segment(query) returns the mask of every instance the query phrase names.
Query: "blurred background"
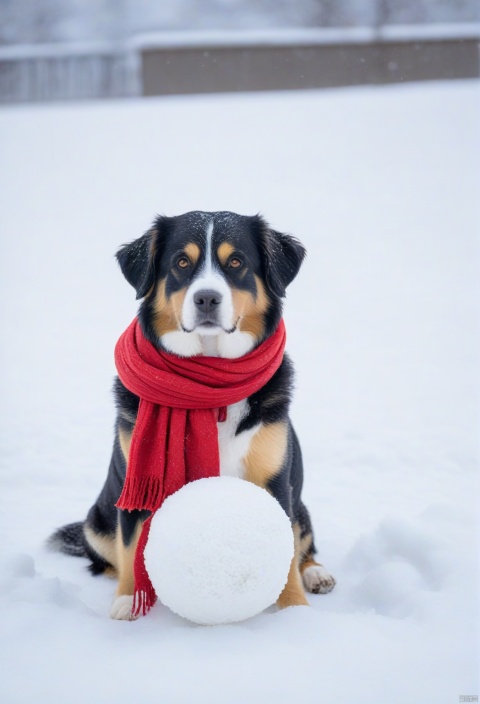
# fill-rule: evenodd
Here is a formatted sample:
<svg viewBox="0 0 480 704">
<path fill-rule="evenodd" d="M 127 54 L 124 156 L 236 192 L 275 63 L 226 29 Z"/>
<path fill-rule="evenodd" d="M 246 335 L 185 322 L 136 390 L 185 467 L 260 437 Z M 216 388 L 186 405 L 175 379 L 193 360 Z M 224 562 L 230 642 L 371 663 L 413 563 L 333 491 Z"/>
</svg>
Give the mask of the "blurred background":
<svg viewBox="0 0 480 704">
<path fill-rule="evenodd" d="M 479 44 L 480 3 L 476 0 L 253 0 L 89 0 L 0 0 L 0 101 L 9 102 L 184 93 L 307 88 L 477 76 L 479 72 Z"/>
</svg>

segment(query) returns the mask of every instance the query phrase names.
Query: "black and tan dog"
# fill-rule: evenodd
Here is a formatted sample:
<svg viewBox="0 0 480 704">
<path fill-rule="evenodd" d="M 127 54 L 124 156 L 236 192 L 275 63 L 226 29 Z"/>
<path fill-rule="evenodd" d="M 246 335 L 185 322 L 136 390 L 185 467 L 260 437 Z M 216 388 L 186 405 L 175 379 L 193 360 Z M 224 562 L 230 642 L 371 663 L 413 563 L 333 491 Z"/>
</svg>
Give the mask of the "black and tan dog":
<svg viewBox="0 0 480 704">
<path fill-rule="evenodd" d="M 143 332 L 153 345 L 184 357 L 203 355 L 236 358 L 245 354 L 273 333 L 281 317 L 284 291 L 298 272 L 306 252 L 296 238 L 271 230 L 260 216 L 247 217 L 228 212 L 191 212 L 177 217 L 158 217 L 149 231 L 137 240 L 121 248 L 117 255 L 122 272 L 142 300 L 138 314 Z M 303 473 L 300 445 L 288 416 L 292 384 L 292 364 L 286 355 L 279 369 L 262 389 L 247 399 L 228 407 L 227 420 L 218 425 L 221 475 L 241 477 L 269 490 L 291 518 L 296 541 L 296 552 L 286 585 L 278 601 L 280 607 L 307 604 L 304 589 L 316 593 L 326 593 L 334 587 L 336 581 L 314 558 L 315 550 L 309 513 L 301 500 Z M 118 576 L 119 584 L 111 611 L 112 619 L 130 619 L 133 590 L 133 558 L 142 522 L 148 514 L 140 511 L 122 511 L 115 508 L 124 481 L 131 437 L 140 400 L 116 378 L 114 388 L 118 412 L 113 453 L 105 485 L 85 521 L 68 525 L 58 530 L 49 540 L 51 546 L 67 554 L 90 557 L 92 574 L 107 572 Z"/>
</svg>

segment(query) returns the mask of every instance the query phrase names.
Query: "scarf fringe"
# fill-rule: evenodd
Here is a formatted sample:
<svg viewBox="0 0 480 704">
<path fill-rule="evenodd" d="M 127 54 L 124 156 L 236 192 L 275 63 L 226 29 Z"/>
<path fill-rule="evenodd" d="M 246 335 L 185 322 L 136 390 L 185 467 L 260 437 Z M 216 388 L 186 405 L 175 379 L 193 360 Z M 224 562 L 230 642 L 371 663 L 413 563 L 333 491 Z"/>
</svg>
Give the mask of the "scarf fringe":
<svg viewBox="0 0 480 704">
<path fill-rule="evenodd" d="M 135 554 L 134 563 L 134 575 L 135 581 L 134 598 L 132 610 L 132 615 L 137 616 L 141 613 L 145 616 L 155 603 L 157 599 L 156 593 L 148 574 L 145 563 L 144 549 L 147 543 L 151 525 L 152 515 L 144 522 Z"/>
<path fill-rule="evenodd" d="M 144 477 L 135 479 L 127 475 L 127 477 L 123 486 L 122 492 L 115 506 L 126 511 L 142 510 L 155 511 L 162 502 L 163 485 L 163 481 L 157 477 Z"/>
<path fill-rule="evenodd" d="M 157 600 L 156 594 L 152 586 L 150 584 L 150 588 L 146 590 L 139 590 L 135 591 L 132 609 L 132 615 L 136 617 L 147 614 L 153 606 Z"/>
<path fill-rule="evenodd" d="M 162 502 L 163 496 L 163 482 L 160 478 L 151 476 L 147 477 L 137 478 L 128 477 L 128 473 L 120 496 L 116 504 L 117 508 L 130 511 L 135 510 L 144 510 L 155 511 Z"/>
</svg>

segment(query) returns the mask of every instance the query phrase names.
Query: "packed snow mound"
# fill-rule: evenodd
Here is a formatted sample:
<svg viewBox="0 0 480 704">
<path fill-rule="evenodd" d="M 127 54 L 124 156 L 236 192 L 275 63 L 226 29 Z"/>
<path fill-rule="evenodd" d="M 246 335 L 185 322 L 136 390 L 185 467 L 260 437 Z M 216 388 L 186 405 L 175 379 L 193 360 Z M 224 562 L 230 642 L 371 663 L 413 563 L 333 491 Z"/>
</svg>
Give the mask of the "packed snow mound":
<svg viewBox="0 0 480 704">
<path fill-rule="evenodd" d="M 213 477 L 192 482 L 168 498 L 153 518 L 145 555 L 146 566 L 159 599 L 175 613 L 199 624 L 208 625 L 237 622 L 258 614 L 276 601 L 286 583 L 290 564 L 294 554 L 293 535 L 290 520 L 278 502 L 266 491 L 247 481 L 231 477 Z"/>
<path fill-rule="evenodd" d="M 21 553 L 15 553 L 0 560 L 0 597 L 4 598 L 7 603 L 12 604 L 20 603 L 33 605 L 35 607 L 63 607 L 74 610 L 89 611 L 85 604 L 77 596 L 78 588 L 75 584 L 57 577 L 45 577 L 37 572 L 34 559 L 29 555 Z"/>
<path fill-rule="evenodd" d="M 382 615 L 399 618 L 415 614 L 420 615 L 424 596 L 442 589 L 445 580 L 447 559 L 442 541 L 420 521 L 406 521 L 396 517 L 383 520 L 372 534 L 362 536 L 354 545 L 346 559 L 346 565 L 353 577 L 352 602 L 363 610 L 371 610 Z"/>
</svg>

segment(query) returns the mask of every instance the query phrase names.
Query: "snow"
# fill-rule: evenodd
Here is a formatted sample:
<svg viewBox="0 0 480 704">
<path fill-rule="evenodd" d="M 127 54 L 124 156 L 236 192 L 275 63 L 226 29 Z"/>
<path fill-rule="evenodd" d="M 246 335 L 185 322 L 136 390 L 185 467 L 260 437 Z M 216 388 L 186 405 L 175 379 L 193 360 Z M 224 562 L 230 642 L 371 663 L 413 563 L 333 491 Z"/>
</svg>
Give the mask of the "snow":
<svg viewBox="0 0 480 704">
<path fill-rule="evenodd" d="M 129 46 L 142 50 L 154 48 L 212 47 L 287 46 L 310 46 L 346 43 L 346 44 L 371 43 L 378 37 L 374 28 L 368 27 L 355 27 L 341 28 L 304 28 L 249 30 L 229 30 L 152 32 L 144 33 L 133 36 L 129 39 Z"/>
<path fill-rule="evenodd" d="M 452 704 L 461 695 L 478 694 L 478 481 L 479 357 L 478 310 L 479 83 L 458 82 L 298 93 L 145 99 L 140 101 L 2 109 L 0 116 L 2 187 L 0 194 L 1 259 L 2 479 L 1 503 L 2 699 L 7 704 L 117 701 L 241 703 L 267 701 Z M 83 560 L 46 552 L 42 543 L 55 527 L 84 517 L 103 482 L 109 460 L 114 412 L 110 393 L 114 342 L 133 316 L 137 306 L 112 257 L 117 247 L 145 231 L 156 211 L 175 214 L 194 209 L 263 213 L 275 227 L 299 236 L 309 255 L 286 300 L 287 346 L 298 371 L 292 415 L 306 458 L 305 502 L 312 513 L 320 559 L 338 580 L 332 594 L 308 597 L 312 606 L 264 613 L 238 625 L 195 627 L 160 606 L 135 623 L 110 621 L 108 614 L 115 586 L 110 579 L 89 577 Z"/>
<path fill-rule="evenodd" d="M 477 22 L 460 22 L 456 23 L 420 24 L 416 25 L 408 24 L 384 25 L 378 29 L 379 36 L 382 40 L 389 41 L 402 40 L 406 41 L 419 40 L 433 40 L 466 39 L 479 38 L 480 34 L 480 24 Z"/>
<path fill-rule="evenodd" d="M 33 58 L 61 58 L 75 56 L 106 56 L 123 53 L 126 49 L 126 44 L 117 42 L 83 41 L 85 42 L 58 43 L 24 44 L 4 45 L 0 46 L 0 60 L 15 60 Z"/>
<path fill-rule="evenodd" d="M 238 478 L 222 476 L 199 480 L 187 485 L 167 499 L 153 518 L 145 553 L 145 563 L 151 580 L 160 601 L 176 613 L 198 624 L 210 625 L 237 622 L 256 615 L 275 603 L 287 581 L 290 564 L 293 557 L 293 535 L 290 521 L 278 502 L 265 490 Z"/>
<path fill-rule="evenodd" d="M 379 27 L 360 26 L 352 27 L 290 28 L 235 30 L 213 30 L 148 32 L 135 35 L 128 40 L 128 46 L 137 49 L 195 47 L 268 46 L 318 46 L 336 44 L 367 44 L 377 41 L 410 41 L 474 39 L 480 38 L 480 23 L 464 23 L 405 25 L 387 25 Z"/>
<path fill-rule="evenodd" d="M 0 60 L 17 60 L 31 58 L 114 55 L 156 48 L 193 48 L 271 46 L 318 46 L 336 44 L 369 44 L 376 41 L 409 41 L 475 39 L 480 37 L 480 24 L 475 22 L 465 23 L 400 25 L 341 27 L 304 28 L 300 27 L 261 29 L 244 29 L 182 30 L 147 32 L 137 33 L 126 39 L 114 41 L 80 41 L 64 43 L 55 42 L 38 44 L 26 43 L 0 45 Z"/>
</svg>

